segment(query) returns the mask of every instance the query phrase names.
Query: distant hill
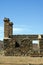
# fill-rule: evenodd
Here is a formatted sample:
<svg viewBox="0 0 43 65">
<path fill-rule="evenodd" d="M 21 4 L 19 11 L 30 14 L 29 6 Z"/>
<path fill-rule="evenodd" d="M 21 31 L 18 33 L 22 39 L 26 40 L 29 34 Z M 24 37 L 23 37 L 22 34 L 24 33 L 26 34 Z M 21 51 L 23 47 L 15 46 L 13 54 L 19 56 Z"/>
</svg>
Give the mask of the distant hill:
<svg viewBox="0 0 43 65">
<path fill-rule="evenodd" d="M 3 50 L 3 41 L 0 40 L 0 50 Z"/>
</svg>

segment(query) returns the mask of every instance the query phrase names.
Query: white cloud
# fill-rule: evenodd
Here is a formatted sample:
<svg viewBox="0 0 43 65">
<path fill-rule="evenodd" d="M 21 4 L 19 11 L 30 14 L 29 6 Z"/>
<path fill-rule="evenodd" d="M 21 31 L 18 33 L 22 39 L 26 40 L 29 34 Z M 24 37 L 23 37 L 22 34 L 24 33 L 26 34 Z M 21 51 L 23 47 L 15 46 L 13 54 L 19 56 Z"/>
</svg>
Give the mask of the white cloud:
<svg viewBox="0 0 43 65">
<path fill-rule="evenodd" d="M 21 34 L 23 31 L 23 29 L 21 28 L 13 28 L 13 33 L 16 34 Z"/>
<path fill-rule="evenodd" d="M 4 32 L 4 30 L 2 26 L 0 26 L 0 40 L 3 40 Z"/>
<path fill-rule="evenodd" d="M 13 27 L 13 34 L 28 34 L 32 31 L 32 27 L 27 25 L 15 25 L 15 27 Z"/>
<path fill-rule="evenodd" d="M 19 27 L 15 28 L 13 28 L 13 34 L 29 34 L 29 31 L 32 31 L 26 27 L 17 28 Z"/>
<path fill-rule="evenodd" d="M 13 28 L 13 31 L 22 31 L 24 29 L 20 28 Z"/>
<path fill-rule="evenodd" d="M 3 27 L 1 25 L 0 27 L 0 31 L 3 31 Z"/>
</svg>

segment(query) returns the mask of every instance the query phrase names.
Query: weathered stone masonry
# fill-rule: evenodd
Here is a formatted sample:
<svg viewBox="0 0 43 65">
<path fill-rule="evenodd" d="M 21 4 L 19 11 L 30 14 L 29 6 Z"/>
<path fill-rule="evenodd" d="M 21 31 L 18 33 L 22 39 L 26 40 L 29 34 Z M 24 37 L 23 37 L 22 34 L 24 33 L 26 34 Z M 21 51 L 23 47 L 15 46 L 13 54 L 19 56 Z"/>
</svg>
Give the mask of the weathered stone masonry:
<svg viewBox="0 0 43 65">
<path fill-rule="evenodd" d="M 10 22 L 9 18 L 4 18 L 4 52 L 6 56 L 14 56 L 12 55 L 17 56 L 31 56 L 32 54 L 34 55 L 36 53 L 33 54 L 33 52 L 32 41 L 35 40 L 39 40 L 39 51 L 37 52 L 40 52 L 35 55 L 39 54 L 37 55 L 41 54 L 43 57 L 43 35 L 13 35 L 13 24 L 14 23 Z"/>
<path fill-rule="evenodd" d="M 5 55 L 13 55 L 13 41 L 11 37 L 11 36 L 13 33 L 13 24 L 14 23 L 10 22 L 9 18 L 4 18 L 4 47 L 5 53 L 4 51 Z"/>
</svg>

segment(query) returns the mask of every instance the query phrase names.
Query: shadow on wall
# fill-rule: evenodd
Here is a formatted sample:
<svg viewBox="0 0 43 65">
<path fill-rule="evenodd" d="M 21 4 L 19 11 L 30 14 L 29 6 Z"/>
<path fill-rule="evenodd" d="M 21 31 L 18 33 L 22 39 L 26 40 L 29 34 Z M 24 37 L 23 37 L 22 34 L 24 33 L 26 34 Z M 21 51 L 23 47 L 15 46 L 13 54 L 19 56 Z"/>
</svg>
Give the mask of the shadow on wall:
<svg viewBox="0 0 43 65">
<path fill-rule="evenodd" d="M 15 48 L 20 47 L 19 43 L 17 42 L 15 42 L 15 47 L 17 47 Z"/>
</svg>

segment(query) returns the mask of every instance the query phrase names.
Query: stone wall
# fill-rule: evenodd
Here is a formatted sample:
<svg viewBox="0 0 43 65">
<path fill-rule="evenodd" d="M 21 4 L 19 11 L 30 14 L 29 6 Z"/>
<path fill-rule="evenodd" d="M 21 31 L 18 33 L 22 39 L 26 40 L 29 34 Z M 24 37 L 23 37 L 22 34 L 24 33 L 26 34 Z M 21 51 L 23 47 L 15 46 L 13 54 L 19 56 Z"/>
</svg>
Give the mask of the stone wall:
<svg viewBox="0 0 43 65">
<path fill-rule="evenodd" d="M 17 56 L 26 56 L 37 55 L 42 54 L 43 57 L 43 35 L 13 35 L 13 24 L 14 23 L 10 22 L 9 18 L 4 18 L 4 52 L 6 56 L 14 56 L 12 55 Z M 40 53 L 33 52 L 32 41 L 34 40 L 39 40 L 39 48 L 40 50 L 39 51 Z"/>
<path fill-rule="evenodd" d="M 38 35 L 14 35 L 12 36 L 13 42 L 14 43 L 14 47 L 17 42 L 19 44 L 19 47 L 15 47 L 15 49 L 14 49 L 14 55 L 22 55 L 25 56 L 26 55 L 26 56 L 31 56 L 32 54 L 33 56 L 40 56 L 41 53 L 40 51 L 41 48 L 43 49 L 41 46 L 41 45 L 43 46 L 43 43 L 41 44 L 41 42 L 43 42 L 43 41 L 41 40 L 42 38 L 40 39 L 38 38 Z M 40 42 L 38 43 L 38 48 L 39 48 L 39 50 L 37 49 L 37 51 L 33 51 L 33 46 L 32 46 L 33 45 L 32 42 L 33 40 L 38 40 Z M 19 54 L 16 54 L 19 53 Z M 40 45 L 41 44 L 41 45 Z M 42 55 L 43 55 L 43 54 Z"/>
</svg>

